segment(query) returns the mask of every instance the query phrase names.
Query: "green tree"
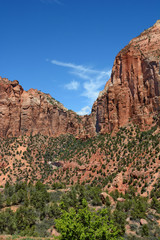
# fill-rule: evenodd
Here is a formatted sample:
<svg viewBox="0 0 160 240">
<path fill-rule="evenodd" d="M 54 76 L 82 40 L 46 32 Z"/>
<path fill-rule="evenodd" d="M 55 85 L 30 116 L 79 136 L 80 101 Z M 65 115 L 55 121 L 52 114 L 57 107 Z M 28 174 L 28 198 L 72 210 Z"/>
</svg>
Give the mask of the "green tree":
<svg viewBox="0 0 160 240">
<path fill-rule="evenodd" d="M 61 212 L 59 207 L 57 203 L 51 203 L 48 208 L 47 210 L 47 214 L 49 218 L 51 218 L 55 217 L 56 218 L 60 216 Z"/>
<path fill-rule="evenodd" d="M 45 204 L 49 202 L 49 194 L 46 189 L 45 185 L 40 182 L 37 182 L 34 189 L 33 188 L 31 192 L 30 193 L 30 204 L 36 208 L 37 209 L 41 211 L 43 211 L 45 207 Z"/>
<path fill-rule="evenodd" d="M 109 197 L 107 196 L 105 200 L 105 203 L 108 208 L 111 204 Z"/>
<path fill-rule="evenodd" d="M 122 234 L 125 232 L 126 217 L 127 216 L 126 213 L 116 209 L 113 213 L 113 218 L 115 222 L 115 224 L 119 230 L 120 230 Z"/>
<path fill-rule="evenodd" d="M 0 194 L 0 210 L 3 206 L 3 197 L 1 193 Z"/>
<path fill-rule="evenodd" d="M 17 194 L 14 193 L 12 196 L 11 201 L 13 206 L 14 205 L 18 204 L 18 199 Z"/>
<path fill-rule="evenodd" d="M 146 224 L 142 226 L 141 236 L 143 237 L 144 236 L 148 236 L 149 234 L 149 229 L 147 224 Z"/>
<path fill-rule="evenodd" d="M 56 220 L 56 226 L 57 230 L 61 233 L 61 235 L 60 239 L 63 240 L 113 240 L 121 239 L 119 235 L 119 230 L 115 227 L 113 222 L 108 220 L 107 210 L 105 209 L 102 210 L 98 213 L 90 211 L 87 205 L 87 201 L 83 199 L 82 203 L 83 207 L 76 212 L 76 210 L 72 208 L 71 208 L 68 213 L 67 211 L 63 211 L 61 218 Z"/>
<path fill-rule="evenodd" d="M 19 189 L 16 195 L 17 197 L 17 202 L 19 203 L 24 202 L 26 195 L 26 190 L 25 190 L 21 188 L 22 189 Z"/>
<path fill-rule="evenodd" d="M 7 209 L 3 212 L 0 213 L 0 233 L 12 234 L 16 231 L 16 227 L 14 215 L 13 211 L 9 208 Z"/>
<path fill-rule="evenodd" d="M 155 211 L 156 209 L 159 214 L 160 212 L 160 201 L 155 198 L 157 197 L 153 197 L 151 203 L 151 208 L 155 209 Z"/>
<path fill-rule="evenodd" d="M 142 197 L 137 197 L 139 198 L 134 199 L 133 203 L 133 207 L 131 213 L 131 217 L 134 219 L 145 218 L 146 214 L 145 215 L 147 208 L 147 199 L 146 199 Z"/>
<path fill-rule="evenodd" d="M 34 227 L 36 220 L 36 213 L 34 208 L 32 207 L 27 207 L 21 206 L 16 212 L 15 218 L 16 220 L 17 229 L 20 231 L 22 231 L 26 229 L 27 228 L 32 228 L 33 225 Z"/>
<path fill-rule="evenodd" d="M 11 197 L 13 195 L 14 191 L 14 187 L 13 186 L 8 183 L 10 182 L 6 182 L 4 192 L 6 196 Z"/>
</svg>

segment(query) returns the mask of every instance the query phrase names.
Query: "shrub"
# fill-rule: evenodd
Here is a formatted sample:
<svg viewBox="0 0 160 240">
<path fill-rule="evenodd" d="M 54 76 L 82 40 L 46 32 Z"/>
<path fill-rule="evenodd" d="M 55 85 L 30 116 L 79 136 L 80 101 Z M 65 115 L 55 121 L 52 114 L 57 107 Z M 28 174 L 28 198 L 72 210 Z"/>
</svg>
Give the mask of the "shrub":
<svg viewBox="0 0 160 240">
<path fill-rule="evenodd" d="M 56 227 L 57 229 L 61 234 L 60 240 L 75 240 L 73 239 L 79 240 L 97 240 L 95 239 L 102 240 L 111 240 L 122 239 L 118 237 L 120 236 L 119 231 L 114 225 L 112 221 L 109 221 L 107 214 L 107 210 L 105 209 L 101 210 L 98 216 L 98 214 L 89 210 L 86 200 L 83 199 L 83 207 L 76 212 L 76 210 L 72 208 L 71 208 L 68 213 L 67 211 L 63 211 L 61 218 L 56 220 Z"/>
</svg>

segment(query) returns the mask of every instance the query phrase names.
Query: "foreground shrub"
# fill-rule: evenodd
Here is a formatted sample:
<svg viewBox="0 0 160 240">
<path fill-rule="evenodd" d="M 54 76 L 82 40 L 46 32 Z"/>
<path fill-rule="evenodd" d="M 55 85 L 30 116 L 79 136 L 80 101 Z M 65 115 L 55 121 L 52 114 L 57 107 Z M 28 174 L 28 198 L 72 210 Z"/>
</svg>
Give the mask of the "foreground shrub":
<svg viewBox="0 0 160 240">
<path fill-rule="evenodd" d="M 83 200 L 82 204 L 83 204 L 82 208 L 77 210 L 77 213 L 75 209 L 71 208 L 69 212 L 65 211 L 63 211 L 61 218 L 56 220 L 56 226 L 57 230 L 61 233 L 61 235 L 60 239 L 63 240 L 113 240 L 121 239 L 119 236 L 119 230 L 115 227 L 113 222 L 109 220 L 107 213 L 107 209 L 104 209 L 99 212 L 93 212 L 88 208 L 86 200 Z"/>
</svg>

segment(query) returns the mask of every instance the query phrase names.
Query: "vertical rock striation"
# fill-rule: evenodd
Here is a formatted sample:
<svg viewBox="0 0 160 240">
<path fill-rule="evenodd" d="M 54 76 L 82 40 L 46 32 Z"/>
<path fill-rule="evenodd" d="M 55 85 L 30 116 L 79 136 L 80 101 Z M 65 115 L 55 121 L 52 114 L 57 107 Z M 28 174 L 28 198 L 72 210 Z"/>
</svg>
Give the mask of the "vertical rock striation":
<svg viewBox="0 0 160 240">
<path fill-rule="evenodd" d="M 118 128 L 124 126 L 130 122 L 133 122 L 137 124 L 143 129 L 150 128 L 153 122 L 153 117 L 160 112 L 160 20 L 158 20 L 154 26 L 145 31 L 139 36 L 130 41 L 130 43 L 123 49 L 118 54 L 115 59 L 112 71 L 111 78 L 107 83 L 103 91 L 100 93 L 98 98 L 95 102 L 92 109 L 92 114 L 96 114 L 97 118 L 97 131 L 101 133 L 109 132 L 118 130 Z"/>
</svg>

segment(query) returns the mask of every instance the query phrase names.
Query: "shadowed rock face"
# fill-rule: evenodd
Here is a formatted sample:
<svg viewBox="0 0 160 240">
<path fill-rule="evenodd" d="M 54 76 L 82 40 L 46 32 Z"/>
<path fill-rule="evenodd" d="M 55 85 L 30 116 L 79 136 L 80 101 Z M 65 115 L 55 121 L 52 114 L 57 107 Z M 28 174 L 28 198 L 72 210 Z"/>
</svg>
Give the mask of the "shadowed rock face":
<svg viewBox="0 0 160 240">
<path fill-rule="evenodd" d="M 93 137 L 98 132 L 103 133 L 117 131 L 119 127 L 127 125 L 130 121 L 138 124 L 143 130 L 151 127 L 155 115 L 159 113 L 160 109 L 160 21 L 158 20 L 154 26 L 145 31 L 139 36 L 135 38 L 123 49 L 119 53 L 115 59 L 110 80 L 106 84 L 105 88 L 99 95 L 93 106 L 91 115 L 87 116 L 78 116 L 75 112 L 67 110 L 63 105 L 52 98 L 49 94 L 45 94 L 37 90 L 31 89 L 25 92 L 16 80 L 12 82 L 5 78 L 0 78 L 0 137 L 6 137 L 35 134 L 39 133 L 56 137 L 62 134 L 69 133 L 81 138 Z"/>
</svg>

